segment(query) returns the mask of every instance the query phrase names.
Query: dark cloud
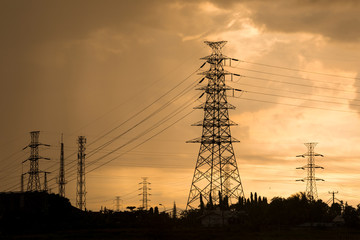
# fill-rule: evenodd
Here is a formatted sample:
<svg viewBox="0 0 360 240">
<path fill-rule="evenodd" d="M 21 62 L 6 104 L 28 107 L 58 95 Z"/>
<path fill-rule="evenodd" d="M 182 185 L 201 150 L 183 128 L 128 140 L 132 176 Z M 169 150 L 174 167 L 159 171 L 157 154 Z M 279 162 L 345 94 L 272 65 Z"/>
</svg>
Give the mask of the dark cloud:
<svg viewBox="0 0 360 240">
<path fill-rule="evenodd" d="M 276 0 L 272 1 L 262 0 L 246 0 L 242 1 L 228 0 L 224 1 L 220 0 L 212 0 L 211 2 L 224 9 L 236 9 L 235 5 L 240 4 L 246 6 L 251 12 L 251 19 L 258 25 L 265 28 L 270 31 L 284 32 L 289 33 L 300 32 L 304 32 L 322 35 L 336 41 L 353 42 L 360 40 L 360 17 L 359 13 L 360 7 L 360 2 L 356 0 L 336 0 L 332 1 L 324 0 Z"/>
<path fill-rule="evenodd" d="M 258 0 L 260 1 L 250 1 L 245 3 L 253 12 L 252 17 L 257 24 L 265 26 L 269 30 L 283 32 L 307 32 L 322 35 L 336 41 L 354 42 L 360 40 L 360 17 L 359 13 L 360 7 L 360 2 L 353 0 L 337 1 L 315 0 L 304 0 L 306 1 L 290 0 L 268 1 Z"/>
</svg>

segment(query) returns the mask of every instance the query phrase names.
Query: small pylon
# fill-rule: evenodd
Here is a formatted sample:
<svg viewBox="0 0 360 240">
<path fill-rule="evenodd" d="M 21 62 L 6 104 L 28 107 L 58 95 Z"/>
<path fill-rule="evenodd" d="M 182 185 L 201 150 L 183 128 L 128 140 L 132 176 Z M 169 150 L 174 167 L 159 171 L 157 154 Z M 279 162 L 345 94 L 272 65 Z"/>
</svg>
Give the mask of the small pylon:
<svg viewBox="0 0 360 240">
<path fill-rule="evenodd" d="M 151 200 L 147 197 L 151 195 L 148 191 L 151 190 L 148 185 L 152 184 L 147 181 L 147 177 L 142 177 L 143 181 L 139 183 L 140 185 L 141 183 L 142 187 L 138 189 L 143 191 L 138 195 L 142 195 L 142 199 L 139 201 L 142 201 L 142 209 L 144 210 L 148 210 L 148 202 Z"/>
<path fill-rule="evenodd" d="M 321 154 L 316 153 L 315 154 L 314 149 L 317 144 L 317 143 L 312 142 L 314 143 L 304 143 L 304 145 L 308 148 L 308 152 L 304 154 L 295 156 L 297 157 L 301 157 L 305 158 L 306 155 L 308 158 L 308 162 L 305 166 L 296 168 L 296 169 L 300 169 L 304 170 L 307 169 L 307 177 L 306 177 L 302 179 L 295 180 L 305 182 L 305 180 L 307 184 L 306 187 L 306 194 L 311 201 L 317 200 L 318 198 L 317 188 L 316 185 L 316 181 L 324 181 L 323 179 L 317 178 L 315 176 L 315 169 L 320 168 L 320 169 L 324 169 L 323 167 L 316 165 L 315 164 L 315 157 L 318 156 L 325 157 Z"/>
<path fill-rule="evenodd" d="M 115 198 L 116 210 L 118 213 L 120 210 L 120 203 L 121 199 L 120 196 L 116 196 Z"/>
<path fill-rule="evenodd" d="M 64 148 L 63 137 L 63 133 L 61 136 L 61 142 L 60 157 L 60 161 L 59 176 L 58 181 L 59 191 L 59 195 L 63 197 L 65 197 L 65 184 L 67 183 L 65 179 L 65 175 L 64 160 Z"/>
<path fill-rule="evenodd" d="M 86 157 L 85 151 L 86 147 L 85 149 L 86 140 L 85 136 L 79 136 L 78 139 L 78 164 L 77 183 L 77 187 L 76 206 L 81 210 L 86 210 L 86 194 L 85 175 L 85 155 Z"/>
<path fill-rule="evenodd" d="M 327 192 L 333 196 L 327 201 L 327 203 L 328 205 L 331 201 L 333 206 L 334 202 L 335 204 L 335 200 L 341 203 L 342 201 L 336 198 L 335 199 L 335 194 L 336 194 L 340 193 L 338 191 L 334 192 L 336 191 L 329 192 L 331 191 Z"/>
<path fill-rule="evenodd" d="M 39 170 L 39 159 L 51 160 L 49 159 L 51 158 L 40 157 L 39 154 L 39 146 L 45 146 L 49 147 L 51 145 L 39 143 L 39 137 L 40 131 L 32 131 L 31 133 L 30 131 L 31 139 L 31 143 L 27 146 L 23 148 L 23 150 L 29 147 L 31 150 L 30 157 L 22 162 L 30 161 L 30 170 L 25 174 L 29 175 L 27 187 L 27 191 L 40 191 L 45 190 L 45 186 L 41 187 L 40 178 L 39 173 L 43 172 Z"/>
</svg>

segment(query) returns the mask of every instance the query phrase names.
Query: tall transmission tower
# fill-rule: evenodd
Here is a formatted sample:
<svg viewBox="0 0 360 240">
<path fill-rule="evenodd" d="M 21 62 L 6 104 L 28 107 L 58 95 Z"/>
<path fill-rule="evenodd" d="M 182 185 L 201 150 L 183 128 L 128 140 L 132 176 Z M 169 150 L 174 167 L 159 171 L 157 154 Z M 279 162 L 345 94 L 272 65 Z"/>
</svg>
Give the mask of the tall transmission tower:
<svg viewBox="0 0 360 240">
<path fill-rule="evenodd" d="M 60 196 L 65 197 L 65 186 L 66 182 L 65 177 L 64 160 L 64 147 L 63 138 L 63 134 L 62 134 L 61 138 L 61 142 L 60 159 L 60 160 L 59 179 L 58 177 L 59 194 Z"/>
<path fill-rule="evenodd" d="M 77 184 L 76 206 L 81 210 L 86 210 L 86 195 L 85 174 L 85 149 L 86 140 L 85 136 L 79 136 L 78 139 L 78 163 Z"/>
<path fill-rule="evenodd" d="M 317 144 L 317 143 L 312 142 L 314 143 L 304 143 L 304 145 L 308 148 L 308 152 L 304 154 L 295 156 L 297 157 L 301 157 L 305 158 L 306 155 L 308 158 L 308 162 L 305 166 L 296 168 L 304 170 L 307 169 L 307 177 L 295 181 L 300 181 L 305 182 L 305 180 L 307 184 L 306 187 L 306 194 L 312 202 L 313 201 L 318 199 L 317 187 L 316 186 L 316 181 L 324 181 L 323 179 L 317 178 L 315 176 L 315 169 L 324 169 L 324 168 L 315 164 L 315 157 L 318 156 L 325 157 L 321 154 L 316 153 L 315 154 L 314 149 Z"/>
<path fill-rule="evenodd" d="M 148 202 L 151 200 L 147 197 L 151 195 L 148 191 L 152 189 L 148 187 L 151 183 L 147 181 L 147 177 L 142 177 L 143 181 L 138 184 L 142 185 L 142 187 L 138 189 L 143 191 L 141 192 L 143 193 L 138 194 L 142 196 L 142 199 L 139 201 L 142 201 L 142 208 L 143 210 L 147 210 L 148 208 Z"/>
<path fill-rule="evenodd" d="M 51 145 L 39 143 L 39 137 L 40 131 L 33 131 L 31 132 L 30 133 L 31 137 L 31 141 L 29 145 L 24 148 L 23 150 L 27 148 L 28 146 L 31 150 L 30 151 L 30 157 L 24 161 L 23 162 L 29 161 L 30 163 L 30 170 L 26 173 L 28 174 L 28 178 L 27 191 L 41 191 L 46 188 L 45 187 L 44 185 L 43 189 L 41 186 L 39 173 L 42 173 L 42 171 L 39 171 L 39 159 L 51 160 L 49 159 L 51 158 L 40 157 L 39 154 L 39 146 L 45 146 L 49 147 Z"/>
<path fill-rule="evenodd" d="M 235 90 L 225 84 L 225 75 L 233 75 L 224 70 L 224 61 L 232 59 L 223 55 L 221 51 L 227 41 L 218 41 L 216 42 L 204 41 L 212 50 L 211 55 L 201 58 L 210 65 L 210 69 L 201 73 L 208 81 L 207 85 L 197 89 L 203 91 L 206 95 L 206 102 L 194 109 L 204 109 L 204 121 L 193 124 L 193 126 L 202 126 L 202 137 L 187 141 L 191 143 L 200 143 L 200 148 L 190 189 L 186 209 L 193 209 L 198 208 L 200 195 L 206 204 L 210 202 L 217 205 L 220 202 L 219 195 L 228 197 L 230 203 L 238 202 L 239 197 L 245 198 L 232 143 L 240 141 L 231 136 L 230 126 L 238 125 L 229 119 L 229 109 L 235 109 L 235 106 L 228 104 L 226 90 Z"/>
</svg>

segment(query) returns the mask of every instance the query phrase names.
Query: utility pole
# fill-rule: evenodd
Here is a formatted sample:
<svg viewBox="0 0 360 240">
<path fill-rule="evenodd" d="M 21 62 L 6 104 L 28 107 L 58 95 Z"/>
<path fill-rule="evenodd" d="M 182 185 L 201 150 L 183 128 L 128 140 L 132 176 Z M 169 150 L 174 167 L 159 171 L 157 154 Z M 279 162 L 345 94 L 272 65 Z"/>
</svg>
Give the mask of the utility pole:
<svg viewBox="0 0 360 240">
<path fill-rule="evenodd" d="M 116 211 L 119 212 L 120 210 L 120 200 L 121 200 L 120 196 L 116 196 L 115 200 L 116 202 Z"/>
<path fill-rule="evenodd" d="M 44 185 L 43 189 L 41 186 L 39 173 L 43 171 L 39 171 L 39 159 L 51 160 L 49 159 L 51 158 L 40 157 L 39 154 L 39 146 L 45 146 L 49 147 L 51 145 L 39 143 L 39 137 L 40 131 L 34 131 L 30 132 L 31 137 L 31 141 L 29 145 L 23 148 L 23 150 L 29 147 L 31 149 L 30 152 L 30 157 L 22 162 L 30 161 L 30 169 L 26 174 L 30 175 L 29 176 L 28 178 L 27 191 L 41 191 L 46 188 L 45 187 Z"/>
<path fill-rule="evenodd" d="M 148 202 L 151 200 L 147 197 L 151 195 L 148 191 L 152 189 L 148 187 L 151 183 L 150 184 L 147 180 L 147 177 L 142 177 L 143 181 L 138 184 L 142 185 L 142 187 L 138 189 L 143 191 L 138 195 L 142 195 L 142 199 L 139 201 L 142 201 L 142 206 L 143 210 L 148 210 Z"/>
<path fill-rule="evenodd" d="M 43 171 L 44 175 L 44 189 L 42 189 L 46 192 L 49 192 L 47 178 L 47 174 L 51 172 Z"/>
<path fill-rule="evenodd" d="M 65 197 L 65 186 L 66 182 L 65 177 L 64 158 L 64 148 L 63 137 L 63 133 L 61 136 L 61 142 L 60 159 L 60 164 L 59 175 L 58 182 L 59 190 L 59 194 L 61 197 Z"/>
<path fill-rule="evenodd" d="M 194 109 L 204 109 L 204 115 L 203 121 L 193 124 L 193 126 L 202 126 L 202 137 L 187 141 L 189 143 L 200 143 L 200 148 L 189 193 L 187 203 L 186 209 L 198 209 L 200 197 L 206 203 L 220 204 L 219 196 L 223 197 L 227 196 L 231 204 L 237 202 L 240 197 L 245 198 L 243 189 L 232 143 L 240 141 L 231 136 L 230 126 L 238 125 L 229 119 L 229 109 L 233 110 L 236 107 L 227 102 L 227 90 L 238 91 L 242 91 L 227 86 L 225 82 L 225 75 L 234 75 L 224 70 L 224 61 L 232 59 L 223 55 L 221 51 L 227 41 L 218 41 L 216 42 L 204 41 L 212 50 L 211 55 L 201 58 L 206 61 L 203 65 L 204 66 L 207 62 L 210 66 L 209 70 L 199 73 L 205 77 L 201 81 L 207 78 L 208 84 L 197 89 L 203 91 L 206 97 L 206 102 Z"/>
<path fill-rule="evenodd" d="M 307 184 L 306 187 L 306 194 L 312 202 L 313 201 L 318 199 L 317 187 L 316 186 L 316 181 L 324 181 L 323 179 L 317 178 L 315 176 L 315 169 L 320 168 L 320 169 L 324 169 L 324 168 L 315 164 L 315 157 L 318 156 L 325 157 L 321 154 L 316 153 L 315 154 L 314 149 L 317 144 L 318 143 L 311 142 L 313 143 L 304 143 L 304 145 L 308 148 L 308 152 L 304 154 L 295 156 L 297 157 L 301 157 L 305 158 L 306 155 L 308 158 L 308 162 L 305 166 L 296 168 L 296 169 L 300 169 L 304 170 L 307 169 L 307 177 L 295 181 L 300 181 L 305 182 L 305 180 Z"/>
<path fill-rule="evenodd" d="M 24 177 L 26 174 L 27 173 L 22 173 L 21 176 L 21 192 L 24 192 Z"/>
<path fill-rule="evenodd" d="M 339 199 L 335 198 L 335 194 L 338 194 L 338 191 L 334 192 L 336 191 L 329 192 L 331 191 L 327 192 L 333 196 L 327 201 L 328 205 L 331 201 L 332 202 L 332 206 L 335 202 L 336 199 L 338 201 L 341 202 Z"/>
<path fill-rule="evenodd" d="M 81 210 L 86 210 L 86 195 L 85 174 L 85 149 L 86 140 L 85 136 L 79 136 L 78 139 L 78 164 L 77 183 L 77 187 L 76 206 Z"/>
</svg>

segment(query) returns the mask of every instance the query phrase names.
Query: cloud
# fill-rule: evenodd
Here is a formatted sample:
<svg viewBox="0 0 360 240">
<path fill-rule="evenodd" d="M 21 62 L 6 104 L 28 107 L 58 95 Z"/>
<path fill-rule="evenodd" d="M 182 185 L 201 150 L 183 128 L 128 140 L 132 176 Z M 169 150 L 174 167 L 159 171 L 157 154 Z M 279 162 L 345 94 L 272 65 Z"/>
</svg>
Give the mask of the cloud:
<svg viewBox="0 0 360 240">
<path fill-rule="evenodd" d="M 310 0 L 301 1 L 291 0 L 266 1 L 262 0 L 245 2 L 245 5 L 249 7 L 252 11 L 252 17 L 255 23 L 265 26 L 267 30 L 272 31 L 292 33 L 293 32 L 306 32 L 316 34 L 320 34 L 335 41 L 348 42 L 357 42 L 360 38 L 360 14 L 359 16 L 360 3 L 354 0 L 338 1 L 332 1 L 318 0 L 314 1 Z"/>
</svg>

